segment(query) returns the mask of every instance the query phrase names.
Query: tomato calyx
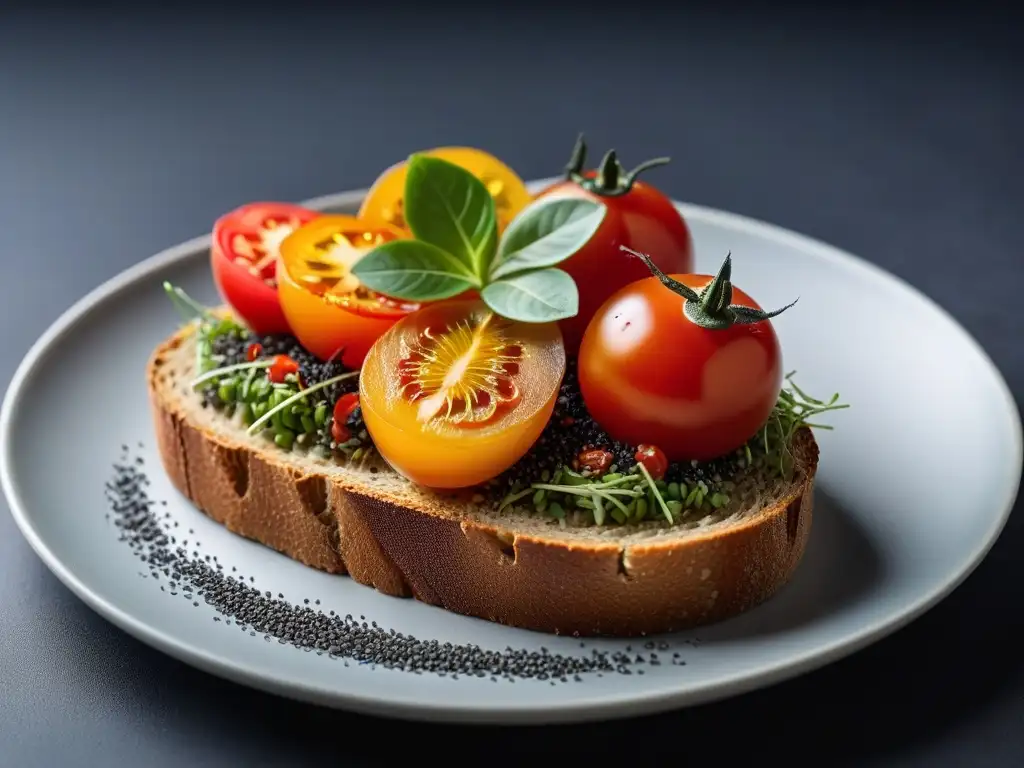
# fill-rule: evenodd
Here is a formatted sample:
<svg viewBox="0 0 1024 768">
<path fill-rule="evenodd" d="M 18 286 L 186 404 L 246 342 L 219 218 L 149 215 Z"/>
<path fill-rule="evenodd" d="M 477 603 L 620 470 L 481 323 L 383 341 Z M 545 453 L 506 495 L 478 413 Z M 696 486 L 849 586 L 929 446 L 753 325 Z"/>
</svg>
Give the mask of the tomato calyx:
<svg viewBox="0 0 1024 768">
<path fill-rule="evenodd" d="M 638 176 L 648 169 L 668 164 L 671 158 L 665 157 L 653 158 L 640 164 L 628 172 L 618 159 L 616 151 L 612 149 L 606 153 L 595 173 L 584 173 L 587 149 L 583 134 L 579 134 L 570 159 L 565 168 L 565 176 L 567 180 L 575 182 L 588 191 L 599 196 L 610 197 L 625 195 L 631 190 Z"/>
<path fill-rule="evenodd" d="M 652 273 L 664 286 L 684 299 L 683 309 L 686 317 L 695 324 L 707 330 L 723 330 L 736 325 L 747 325 L 774 318 L 797 303 L 798 299 L 776 310 L 768 311 L 740 305 L 732 304 L 733 290 L 731 279 L 731 253 L 727 254 L 717 274 L 702 289 L 698 291 L 668 276 L 653 263 L 649 256 L 621 245 L 620 250 L 641 259 Z"/>
</svg>

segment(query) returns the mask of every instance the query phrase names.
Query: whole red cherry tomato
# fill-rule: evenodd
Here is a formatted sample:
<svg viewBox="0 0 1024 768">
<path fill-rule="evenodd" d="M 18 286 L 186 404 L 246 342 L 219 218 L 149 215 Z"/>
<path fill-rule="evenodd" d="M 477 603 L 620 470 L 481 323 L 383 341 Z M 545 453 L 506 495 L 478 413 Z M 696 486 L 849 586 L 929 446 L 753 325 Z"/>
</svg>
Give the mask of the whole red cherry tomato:
<svg viewBox="0 0 1024 768">
<path fill-rule="evenodd" d="M 668 157 L 646 161 L 627 173 L 613 150 L 608 152 L 597 170 L 584 171 L 586 145 L 581 135 L 566 170 L 566 178 L 539 193 L 537 199 L 560 197 L 580 197 L 601 200 L 608 210 L 599 228 L 584 247 L 557 267 L 574 277 L 579 293 L 579 311 L 574 317 L 559 321 L 568 354 L 576 354 L 588 323 L 600 306 L 616 291 L 632 282 L 650 275 L 641 262 L 625 258 L 619 249 L 623 246 L 648 254 L 657 266 L 667 273 L 687 273 L 693 270 L 693 247 L 690 231 L 680 212 L 666 195 L 636 177 L 645 170 L 668 162 Z"/>
<path fill-rule="evenodd" d="M 256 202 L 241 206 L 221 216 L 214 224 L 211 249 L 211 264 L 214 281 L 223 299 L 240 319 L 257 335 L 291 332 L 279 301 L 277 281 L 277 266 L 280 242 L 301 225 L 319 216 L 317 212 L 291 204 L 274 202 Z"/>
<path fill-rule="evenodd" d="M 783 381 L 780 345 L 770 319 L 793 305 L 768 313 L 731 282 L 731 258 L 727 256 L 717 276 L 690 274 L 665 275 L 644 254 L 636 254 L 654 275 L 619 290 L 601 307 L 586 330 L 578 361 L 579 383 L 586 407 L 596 422 L 614 439 L 634 446 L 655 445 L 672 461 L 707 460 L 727 454 L 739 448 L 764 425 L 777 401 Z"/>
</svg>

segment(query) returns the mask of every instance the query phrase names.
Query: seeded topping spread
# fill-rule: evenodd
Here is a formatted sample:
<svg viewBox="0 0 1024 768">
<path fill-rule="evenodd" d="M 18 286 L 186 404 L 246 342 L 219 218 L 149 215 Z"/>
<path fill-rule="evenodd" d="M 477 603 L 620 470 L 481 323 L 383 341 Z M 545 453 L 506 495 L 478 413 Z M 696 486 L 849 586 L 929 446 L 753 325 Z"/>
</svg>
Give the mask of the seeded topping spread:
<svg viewBox="0 0 1024 768">
<path fill-rule="evenodd" d="M 790 448 L 796 431 L 818 414 L 846 406 L 810 398 L 793 384 L 782 390 L 768 420 L 741 448 L 703 461 L 670 461 L 665 452 L 656 444 L 631 445 L 610 437 L 591 415 L 581 390 L 578 357 L 570 354 L 564 357 L 564 370 L 550 416 L 527 452 L 508 468 L 482 478 L 474 487 L 473 501 L 497 511 L 511 508 L 545 514 L 563 525 L 624 524 L 656 519 L 675 524 L 726 507 L 741 475 L 752 469 L 767 476 L 791 474 L 795 466 Z M 326 459 L 359 461 L 377 449 L 363 420 L 359 371 L 334 358 L 321 359 L 288 333 L 254 334 L 231 318 L 217 317 L 171 286 L 165 286 L 173 301 L 196 318 L 197 374 L 192 384 L 204 406 L 241 419 L 250 434 L 261 434 L 282 450 L 307 449 Z M 473 408 L 486 406 L 473 393 Z"/>
<path fill-rule="evenodd" d="M 565 374 L 553 415 L 542 435 L 527 454 L 500 478 L 500 484 L 508 488 L 516 485 L 525 486 L 541 478 L 545 471 L 553 475 L 562 465 L 589 474 L 602 474 L 606 471 L 627 471 L 636 464 L 637 446 L 631 446 L 612 440 L 591 417 L 587 410 L 579 387 L 575 358 L 568 358 Z M 664 477 L 666 482 L 711 483 L 734 475 L 738 468 L 736 455 L 701 463 L 670 463 Z"/>
<path fill-rule="evenodd" d="M 211 381 L 216 384 L 199 389 L 204 406 L 232 412 L 241 406 L 244 420 L 250 425 L 289 395 L 317 388 L 309 397 L 314 403 L 296 403 L 278 419 L 271 419 L 265 432 L 280 448 L 289 449 L 297 443 L 325 454 L 359 458 L 372 446 L 358 405 L 347 407 L 340 422 L 335 419 L 336 404 L 358 392 L 358 377 L 339 361 L 321 361 L 288 334 L 255 335 L 229 320 L 207 331 L 204 370 L 242 369 Z M 627 483 L 618 483 L 621 496 L 645 479 L 636 471 L 638 448 L 611 439 L 589 415 L 579 388 L 575 358 L 570 356 L 552 415 L 537 442 L 517 463 L 485 485 L 485 500 L 499 508 L 512 501 L 564 520 L 564 509 L 586 509 L 588 518 L 596 515 L 586 496 L 553 489 L 530 492 L 535 485 L 566 481 L 585 489 L 609 482 L 616 483 L 625 474 Z M 634 490 L 623 506 L 632 513 L 609 514 L 609 518 L 624 522 L 641 509 L 641 519 L 664 505 L 670 517 L 686 508 L 703 505 L 720 506 L 728 497 L 719 492 L 745 465 L 741 453 L 706 462 L 671 463 L 646 491 Z M 276 368 L 251 367 L 283 357 L 293 363 L 279 384 L 267 384 Z M 601 509 L 596 516 L 599 522 L 605 522 Z"/>
</svg>

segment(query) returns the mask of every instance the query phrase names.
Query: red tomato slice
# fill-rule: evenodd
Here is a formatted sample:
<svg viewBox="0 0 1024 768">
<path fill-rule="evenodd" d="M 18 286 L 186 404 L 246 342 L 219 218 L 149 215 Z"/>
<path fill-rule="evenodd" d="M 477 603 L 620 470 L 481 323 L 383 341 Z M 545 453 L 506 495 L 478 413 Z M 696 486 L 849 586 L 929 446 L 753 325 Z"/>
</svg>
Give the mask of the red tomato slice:
<svg viewBox="0 0 1024 768">
<path fill-rule="evenodd" d="M 257 335 L 288 333 L 290 328 L 279 302 L 276 271 L 281 241 L 301 225 L 321 215 L 317 212 L 292 204 L 276 202 L 253 202 L 222 215 L 214 224 L 211 251 L 211 267 L 215 283 L 223 299 L 240 319 Z"/>
</svg>

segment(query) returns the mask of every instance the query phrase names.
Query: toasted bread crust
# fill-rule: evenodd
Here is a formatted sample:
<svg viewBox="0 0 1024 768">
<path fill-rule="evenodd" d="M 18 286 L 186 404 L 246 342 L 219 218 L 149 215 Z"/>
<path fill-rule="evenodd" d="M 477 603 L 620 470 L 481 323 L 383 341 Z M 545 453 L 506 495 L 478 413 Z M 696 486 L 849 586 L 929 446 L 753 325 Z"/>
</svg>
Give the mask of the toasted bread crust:
<svg viewBox="0 0 1024 768">
<path fill-rule="evenodd" d="M 170 482 L 202 511 L 234 533 L 259 542 L 313 568 L 349 576 L 388 595 L 414 598 L 462 614 L 521 628 L 561 634 L 633 636 L 682 630 L 732 617 L 770 598 L 789 580 L 803 556 L 811 526 L 818 448 L 809 430 L 800 436 L 804 471 L 781 501 L 732 525 L 678 539 L 660 539 L 624 546 L 612 542 L 547 538 L 468 518 L 424 504 L 419 509 L 339 473 L 311 473 L 272 447 L 265 450 L 238 439 L 227 430 L 217 430 L 195 423 L 166 389 L 162 372 L 184 337 L 180 332 L 163 343 L 148 360 L 147 377 L 158 448 Z"/>
</svg>

